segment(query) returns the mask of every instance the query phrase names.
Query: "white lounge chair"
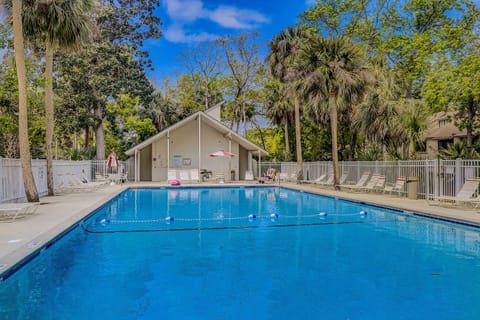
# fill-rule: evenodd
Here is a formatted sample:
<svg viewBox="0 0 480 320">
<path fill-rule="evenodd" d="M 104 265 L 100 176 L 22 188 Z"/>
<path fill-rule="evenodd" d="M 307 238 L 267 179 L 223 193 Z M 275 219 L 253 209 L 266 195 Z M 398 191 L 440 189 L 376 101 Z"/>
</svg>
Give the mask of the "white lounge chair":
<svg viewBox="0 0 480 320">
<path fill-rule="evenodd" d="M 189 171 L 187 170 L 180 170 L 179 174 L 181 182 L 182 181 L 188 181 L 190 180 Z"/>
<path fill-rule="evenodd" d="M 200 181 L 199 174 L 199 173 L 198 169 L 191 169 L 190 172 L 190 179 L 193 181 Z"/>
<path fill-rule="evenodd" d="M 317 178 L 313 180 L 303 180 L 304 183 L 319 183 L 323 181 L 326 177 L 326 174 L 323 174 Z"/>
<path fill-rule="evenodd" d="M 388 193 L 392 194 L 394 192 L 398 192 L 399 196 L 401 191 L 402 192 L 404 188 L 406 182 L 406 178 L 402 176 L 400 177 L 398 177 L 395 184 L 393 185 L 386 185 L 384 189 L 384 193 Z"/>
<path fill-rule="evenodd" d="M 219 173 L 215 174 L 215 179 L 218 183 L 223 184 L 225 183 L 225 174 L 223 173 Z"/>
<path fill-rule="evenodd" d="M 355 185 L 348 185 L 342 184 L 338 185 L 342 188 L 351 189 L 360 189 L 364 187 L 368 180 L 370 176 L 370 174 L 369 172 L 365 172 L 360 178 Z"/>
<path fill-rule="evenodd" d="M 0 221 L 13 221 L 18 218 L 20 218 L 34 214 L 38 208 L 38 203 L 9 203 L 7 204 L 0 204 Z"/>
<path fill-rule="evenodd" d="M 167 176 L 167 180 L 170 181 L 177 180 L 177 174 L 176 170 L 168 170 Z"/>
<path fill-rule="evenodd" d="M 253 173 L 252 171 L 246 171 L 245 174 L 245 181 L 252 181 L 254 180 Z"/>
<path fill-rule="evenodd" d="M 345 184 L 346 181 L 348 177 L 348 173 L 344 173 L 344 175 L 343 173 L 339 180 L 339 183 L 340 185 Z"/>
<path fill-rule="evenodd" d="M 280 172 L 279 177 L 280 181 L 284 180 L 283 181 L 289 180 L 288 179 L 288 174 L 285 172 Z"/>
<path fill-rule="evenodd" d="M 332 185 L 334 181 L 334 176 L 332 172 L 328 177 L 326 181 L 321 181 L 314 184 L 323 185 Z"/>
<path fill-rule="evenodd" d="M 370 179 L 365 185 L 365 186 L 357 188 L 363 191 L 369 191 L 374 189 L 377 184 L 378 180 L 380 177 L 380 175 L 378 174 L 373 174 Z"/>
<path fill-rule="evenodd" d="M 456 196 L 442 196 L 437 198 L 438 201 L 451 202 L 455 203 L 456 202 L 471 202 L 475 201 L 477 193 L 478 188 L 480 183 L 480 178 L 468 178 Z"/>
</svg>

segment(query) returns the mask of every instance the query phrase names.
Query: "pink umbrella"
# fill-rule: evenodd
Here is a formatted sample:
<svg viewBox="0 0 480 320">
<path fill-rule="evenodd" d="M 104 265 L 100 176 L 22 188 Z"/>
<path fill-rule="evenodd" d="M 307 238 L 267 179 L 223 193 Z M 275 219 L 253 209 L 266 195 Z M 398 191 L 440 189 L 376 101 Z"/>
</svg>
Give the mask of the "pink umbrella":
<svg viewBox="0 0 480 320">
<path fill-rule="evenodd" d="M 215 152 L 209 154 L 210 157 L 231 157 L 235 156 L 235 154 L 228 152 L 227 152 L 223 150 L 219 150 Z"/>
<path fill-rule="evenodd" d="M 108 168 L 112 168 L 115 167 L 115 168 L 119 167 L 120 164 L 117 156 L 115 150 L 115 148 L 112 148 L 111 152 L 108 157 L 107 160 L 107 166 Z"/>
</svg>

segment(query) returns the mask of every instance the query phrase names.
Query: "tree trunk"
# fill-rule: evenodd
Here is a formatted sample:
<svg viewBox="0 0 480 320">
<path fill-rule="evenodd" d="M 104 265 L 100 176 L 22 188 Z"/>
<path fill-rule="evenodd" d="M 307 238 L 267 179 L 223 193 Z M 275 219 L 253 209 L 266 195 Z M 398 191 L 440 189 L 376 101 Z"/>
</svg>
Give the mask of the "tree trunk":
<svg viewBox="0 0 480 320">
<path fill-rule="evenodd" d="M 90 129 L 87 125 L 85 128 L 85 138 L 84 149 L 87 153 L 89 151 L 90 147 Z"/>
<path fill-rule="evenodd" d="M 205 84 L 205 110 L 208 110 L 209 108 L 209 85 L 208 76 Z"/>
<path fill-rule="evenodd" d="M 23 32 L 22 19 L 22 1 L 12 1 L 12 15 L 13 25 L 14 43 L 15 59 L 18 84 L 19 106 L 18 114 L 19 128 L 19 146 L 24 186 L 26 197 L 28 202 L 38 202 L 39 198 L 35 184 L 31 164 L 31 156 L 29 148 L 28 125 L 27 94 L 26 96 L 26 70 L 25 65 Z"/>
<path fill-rule="evenodd" d="M 467 159 L 471 159 L 472 157 L 473 132 L 473 126 L 476 114 L 476 107 L 474 103 L 473 99 L 470 99 L 468 107 L 468 122 L 467 120 L 468 125 L 466 127 L 467 134 L 466 139 L 466 155 Z"/>
<path fill-rule="evenodd" d="M 54 50 L 52 45 L 48 39 L 46 39 L 45 72 L 45 111 L 46 133 L 46 151 L 47 173 L 47 188 L 49 197 L 54 195 L 53 165 L 52 152 L 52 147 L 54 128 L 54 113 L 53 90 L 53 81 L 52 77 L 53 71 L 53 62 Z"/>
<path fill-rule="evenodd" d="M 339 181 L 339 166 L 338 157 L 337 134 L 337 124 L 338 120 L 337 115 L 337 109 L 336 100 L 335 96 L 331 95 L 329 97 L 329 104 L 330 122 L 331 126 L 332 144 L 332 160 L 333 164 L 334 184 L 334 189 L 338 189 Z"/>
<path fill-rule="evenodd" d="M 355 156 L 355 152 L 357 136 L 357 130 L 353 128 L 350 141 L 350 149 L 348 153 L 348 160 L 353 161 Z"/>
<path fill-rule="evenodd" d="M 295 124 L 295 135 L 296 143 L 297 165 L 297 183 L 300 183 L 303 179 L 304 181 L 303 172 L 303 162 L 302 153 L 301 138 L 300 115 L 300 103 L 297 95 L 295 92 L 294 98 L 294 102 Z"/>
<path fill-rule="evenodd" d="M 286 114 L 284 117 L 284 125 L 285 151 L 285 159 L 283 159 L 287 162 L 290 161 L 290 152 L 289 139 L 288 124 L 288 120 Z"/>
<path fill-rule="evenodd" d="M 97 123 L 95 127 L 95 134 L 96 140 L 95 142 L 96 160 L 104 160 L 105 158 L 105 138 L 103 124 L 103 109 L 101 105 L 97 105 L 94 111 L 94 113 L 97 119 Z"/>
<path fill-rule="evenodd" d="M 415 160 L 416 156 L 416 153 L 415 140 L 411 138 L 410 140 L 409 147 L 409 160 Z"/>
</svg>

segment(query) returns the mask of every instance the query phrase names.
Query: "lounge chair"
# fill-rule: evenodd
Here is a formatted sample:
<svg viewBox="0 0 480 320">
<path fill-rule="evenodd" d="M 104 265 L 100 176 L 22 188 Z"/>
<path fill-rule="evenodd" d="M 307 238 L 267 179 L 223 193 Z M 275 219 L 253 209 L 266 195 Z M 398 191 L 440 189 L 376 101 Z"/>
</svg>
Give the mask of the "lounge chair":
<svg viewBox="0 0 480 320">
<path fill-rule="evenodd" d="M 317 178 L 313 180 L 304 180 L 301 182 L 306 183 L 319 183 L 323 181 L 326 177 L 326 174 L 323 174 Z"/>
<path fill-rule="evenodd" d="M 289 180 L 292 181 L 296 181 L 297 179 L 297 174 L 298 173 L 294 172 L 290 174 Z"/>
<path fill-rule="evenodd" d="M 18 218 L 20 218 L 34 214 L 38 208 L 38 203 L 9 203 L 7 204 L 0 204 L 0 221 L 13 221 Z"/>
<path fill-rule="evenodd" d="M 343 173 L 339 180 L 339 183 L 340 185 L 345 184 L 346 181 L 348 177 L 348 173 L 344 173 L 344 175 Z"/>
<path fill-rule="evenodd" d="M 315 184 L 322 185 L 332 185 L 334 181 L 334 177 L 333 173 L 331 174 L 329 174 L 328 179 L 325 181 L 315 182 Z"/>
<path fill-rule="evenodd" d="M 183 181 L 188 181 L 190 180 L 189 171 L 187 170 L 180 170 L 179 172 L 180 180 Z"/>
<path fill-rule="evenodd" d="M 375 186 L 374 185 L 374 190 L 377 191 L 383 191 L 385 187 L 386 183 L 386 177 L 384 175 L 380 175 L 377 180 L 377 182 Z"/>
<path fill-rule="evenodd" d="M 216 175 L 215 173 L 215 179 L 218 183 L 222 184 L 225 183 L 225 174 L 221 173 L 217 173 Z"/>
<path fill-rule="evenodd" d="M 442 196 L 437 198 L 438 201 L 453 202 L 453 203 L 460 202 L 474 202 L 476 198 L 477 190 L 479 186 L 480 182 L 480 178 L 468 178 L 456 196 Z"/>
<path fill-rule="evenodd" d="M 386 185 L 384 189 L 384 193 L 388 193 L 392 194 L 394 192 L 398 192 L 399 196 L 401 191 L 402 192 L 404 188 L 406 182 L 406 178 L 404 177 L 398 177 L 395 184 L 393 185 Z"/>
<path fill-rule="evenodd" d="M 177 180 L 177 174 L 176 170 L 168 170 L 167 176 L 167 180 L 170 181 Z"/>
<path fill-rule="evenodd" d="M 280 172 L 279 177 L 280 181 L 287 181 L 288 179 L 288 174 L 285 172 Z"/>
<path fill-rule="evenodd" d="M 355 185 L 348 185 L 342 184 L 338 185 L 342 188 L 351 189 L 359 189 L 363 188 L 366 184 L 370 176 L 370 174 L 369 172 L 365 172 L 360 178 Z"/>
<path fill-rule="evenodd" d="M 360 188 L 361 191 L 368 191 L 366 192 L 373 191 L 382 190 L 385 186 L 385 182 L 386 180 L 384 175 L 374 174 L 373 174 L 370 180 L 365 186 Z"/>
<path fill-rule="evenodd" d="M 253 173 L 252 171 L 246 171 L 245 174 L 245 178 L 244 176 L 245 181 L 252 181 L 254 180 Z"/>
<path fill-rule="evenodd" d="M 190 177 L 191 181 L 198 181 L 198 182 L 200 181 L 199 174 L 199 170 L 197 169 L 191 169 L 190 172 Z"/>
</svg>

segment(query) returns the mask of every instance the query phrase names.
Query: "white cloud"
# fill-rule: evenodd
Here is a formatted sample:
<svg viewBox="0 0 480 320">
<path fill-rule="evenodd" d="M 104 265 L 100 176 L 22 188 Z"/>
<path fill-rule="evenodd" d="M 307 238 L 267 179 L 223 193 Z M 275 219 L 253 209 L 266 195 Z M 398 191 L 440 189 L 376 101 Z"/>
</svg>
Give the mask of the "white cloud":
<svg viewBox="0 0 480 320">
<path fill-rule="evenodd" d="M 168 41 L 176 43 L 185 43 L 200 42 L 209 41 L 214 39 L 219 36 L 212 34 L 203 32 L 186 34 L 182 26 L 178 25 L 172 25 L 164 32 L 164 36 Z"/>
<path fill-rule="evenodd" d="M 266 16 L 255 10 L 242 9 L 231 6 L 218 6 L 214 8 L 206 8 L 203 0 L 165 0 L 166 11 L 173 24 L 168 29 L 164 34 L 167 40 L 173 42 L 194 42 L 207 41 L 216 38 L 217 36 L 206 32 L 202 32 L 190 34 L 185 31 L 185 27 L 192 24 L 198 20 L 207 20 L 216 24 L 224 28 L 235 29 L 252 29 L 263 23 L 269 22 Z"/>
<path fill-rule="evenodd" d="M 237 29 L 249 29 L 253 28 L 259 24 L 264 23 L 269 21 L 265 16 L 258 12 L 253 10 L 247 10 L 224 6 L 225 7 L 220 7 L 210 12 L 209 17 L 210 19 L 223 27 Z"/>
<path fill-rule="evenodd" d="M 192 22 L 198 19 L 205 17 L 206 11 L 203 6 L 202 2 L 198 0 L 165 0 L 168 15 L 177 22 L 179 21 Z"/>
</svg>

